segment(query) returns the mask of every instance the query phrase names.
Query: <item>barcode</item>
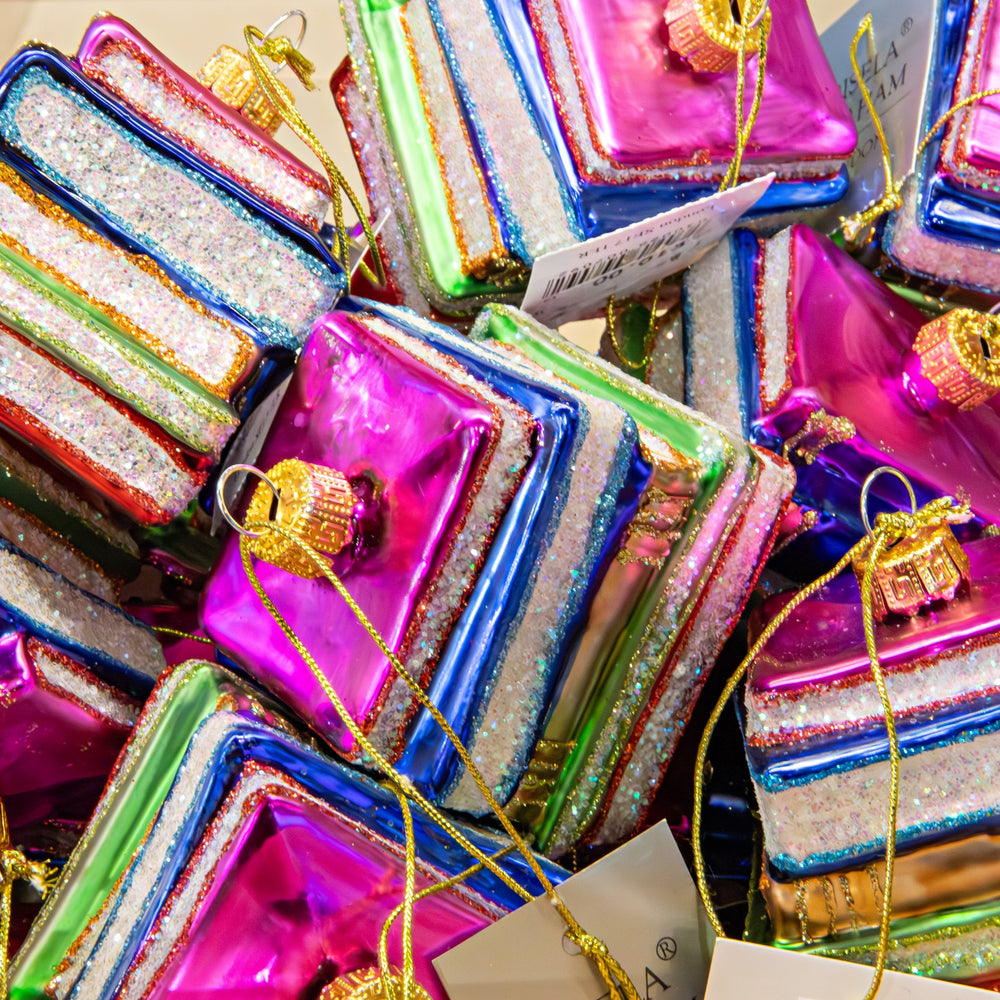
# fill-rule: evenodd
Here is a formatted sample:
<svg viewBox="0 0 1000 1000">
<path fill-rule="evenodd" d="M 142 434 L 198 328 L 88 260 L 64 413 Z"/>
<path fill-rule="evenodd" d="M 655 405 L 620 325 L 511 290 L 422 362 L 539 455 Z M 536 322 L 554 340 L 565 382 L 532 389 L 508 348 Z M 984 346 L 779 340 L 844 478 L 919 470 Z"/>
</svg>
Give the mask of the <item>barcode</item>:
<svg viewBox="0 0 1000 1000">
<path fill-rule="evenodd" d="M 680 234 L 674 230 L 649 241 L 622 251 L 614 256 L 601 260 L 595 260 L 581 266 L 570 269 L 548 281 L 542 297 L 547 298 L 569 290 L 581 284 L 594 282 L 629 265 L 642 266 L 654 257 L 664 247 L 676 242 Z"/>
</svg>

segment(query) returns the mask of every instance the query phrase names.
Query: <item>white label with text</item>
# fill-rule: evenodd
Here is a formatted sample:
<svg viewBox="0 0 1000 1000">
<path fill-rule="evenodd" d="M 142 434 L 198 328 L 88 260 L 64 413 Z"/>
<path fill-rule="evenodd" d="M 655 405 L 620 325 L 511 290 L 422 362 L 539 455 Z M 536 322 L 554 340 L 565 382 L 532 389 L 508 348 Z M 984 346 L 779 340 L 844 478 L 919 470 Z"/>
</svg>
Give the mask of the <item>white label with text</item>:
<svg viewBox="0 0 1000 1000">
<path fill-rule="evenodd" d="M 773 173 L 726 191 L 706 197 L 612 232 L 539 257 L 534 263 L 522 308 L 540 322 L 553 327 L 588 317 L 605 304 L 610 296 L 622 297 L 636 294 L 659 280 L 682 271 L 718 242 L 763 195 L 774 179 Z"/>
<path fill-rule="evenodd" d="M 563 883 L 557 891 L 583 930 L 603 940 L 645 1000 L 702 1000 L 714 935 L 701 907 L 694 885 L 666 823 L 660 823 Z M 602 1000 L 608 989 L 591 964 L 565 937 L 565 924 L 547 897 L 537 898 L 433 961 L 452 1000 L 498 1000 L 513 997 L 524 1000 Z"/>
</svg>

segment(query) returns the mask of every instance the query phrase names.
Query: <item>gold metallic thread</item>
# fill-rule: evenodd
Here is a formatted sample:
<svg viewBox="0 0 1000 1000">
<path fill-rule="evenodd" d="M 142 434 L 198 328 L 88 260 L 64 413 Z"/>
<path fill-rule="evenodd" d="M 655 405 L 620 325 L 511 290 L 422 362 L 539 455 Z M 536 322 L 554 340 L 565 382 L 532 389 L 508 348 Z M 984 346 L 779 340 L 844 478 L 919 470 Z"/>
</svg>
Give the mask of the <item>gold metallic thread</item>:
<svg viewBox="0 0 1000 1000">
<path fill-rule="evenodd" d="M 945 496 L 912 513 L 878 514 L 873 530 L 847 552 L 832 569 L 798 592 L 776 617 L 770 621 L 725 686 L 707 722 L 698 747 L 695 766 L 692 842 L 698 891 L 716 933 L 723 938 L 725 933 L 712 901 L 702 848 L 702 811 L 710 740 L 722 712 L 765 645 L 796 608 L 835 578 L 854 561 L 863 556 L 868 559 L 861 581 L 862 615 L 866 649 L 873 678 L 883 709 L 889 745 L 890 778 L 883 901 L 880 917 L 878 943 L 873 978 L 864 1000 L 873 1000 L 883 977 L 888 949 L 892 908 L 891 902 L 895 856 L 895 836 L 899 794 L 900 752 L 893 712 L 876 646 L 872 595 L 875 568 L 886 549 L 919 530 L 935 527 L 969 517 L 968 507 Z"/>
<path fill-rule="evenodd" d="M 643 355 L 640 360 L 634 361 L 628 358 L 617 336 L 617 323 L 615 313 L 615 296 L 610 296 L 606 305 L 605 326 L 610 338 L 612 347 L 620 362 L 628 369 L 636 371 L 645 367 L 650 362 L 652 345 L 657 332 L 658 326 L 656 315 L 660 295 L 661 281 L 657 281 L 654 289 L 654 293 L 650 309 L 649 321 L 643 345 Z"/>
<path fill-rule="evenodd" d="M 378 246 L 365 209 L 342 173 L 315 134 L 292 104 L 283 99 L 280 84 L 266 60 L 280 66 L 286 63 L 307 89 L 316 89 L 310 77 L 314 67 L 295 47 L 287 37 L 270 38 L 265 36 L 258 28 L 248 25 L 244 30 L 248 58 L 262 90 L 297 136 L 311 148 L 323 164 L 331 183 L 334 218 L 334 239 L 333 254 L 349 276 L 351 271 L 350 251 L 351 239 L 345 223 L 342 194 L 346 196 L 362 226 L 375 266 L 374 276 L 363 262 L 360 266 L 365 275 L 385 285 L 385 273 Z"/>
<path fill-rule="evenodd" d="M 724 191 L 736 185 L 744 153 L 759 112 L 764 87 L 767 51 L 767 39 L 771 25 L 771 14 L 767 7 L 767 0 L 760 3 L 749 3 L 743 17 L 751 24 L 758 16 L 757 33 L 758 63 L 756 80 L 751 110 L 744 122 L 744 113 L 746 62 L 748 57 L 749 27 L 741 23 L 738 30 L 737 59 L 737 85 L 735 115 L 735 141 L 733 158 L 720 184 L 719 191 Z"/>
<path fill-rule="evenodd" d="M 338 593 L 398 674 L 410 688 L 421 705 L 428 710 L 452 744 L 506 833 L 523 857 L 568 928 L 566 935 L 594 965 L 608 989 L 609 1000 L 639 1000 L 639 994 L 626 973 L 610 954 L 602 941 L 586 933 L 563 902 L 542 867 L 500 806 L 471 756 L 448 722 L 370 622 L 337 575 L 333 573 L 322 556 L 307 543 L 284 527 L 271 520 L 244 523 L 244 532 L 275 532 L 300 548 Z M 532 896 L 490 857 L 481 851 L 435 806 L 424 797 L 406 778 L 402 777 L 365 736 L 304 644 L 281 614 L 264 589 L 254 569 L 250 535 L 243 533 L 240 540 L 241 557 L 245 572 L 259 599 L 293 645 L 320 685 L 346 727 L 367 756 L 391 780 L 407 798 L 414 802 L 475 859 L 525 900 Z"/>
<path fill-rule="evenodd" d="M 803 426 L 786 441 L 782 449 L 782 456 L 795 464 L 801 463 L 807 465 L 813 464 L 823 449 L 833 444 L 843 443 L 856 435 L 856 427 L 847 417 L 830 415 L 823 408 L 811 412 Z"/>
<path fill-rule="evenodd" d="M 5 1000 L 8 996 L 8 955 L 13 883 L 18 880 L 27 880 L 37 887 L 44 898 L 53 887 L 58 879 L 58 872 L 46 862 L 32 862 L 12 846 L 5 808 L 0 800 L 0 999 Z"/>
<path fill-rule="evenodd" d="M 840 227 L 847 245 L 856 244 L 871 224 L 887 212 L 896 211 L 902 207 L 901 191 L 905 177 L 894 181 L 891 159 L 891 151 L 879 116 L 857 60 L 857 46 L 866 32 L 874 44 L 874 37 L 871 14 L 866 14 L 852 40 L 850 48 L 851 63 L 855 78 L 872 121 L 879 143 L 886 182 L 885 191 L 881 197 L 862 210 L 840 220 Z M 952 105 L 930 128 L 916 150 L 915 159 L 920 156 L 939 129 L 958 111 L 984 98 L 1000 94 L 1000 87 L 974 93 Z"/>
</svg>

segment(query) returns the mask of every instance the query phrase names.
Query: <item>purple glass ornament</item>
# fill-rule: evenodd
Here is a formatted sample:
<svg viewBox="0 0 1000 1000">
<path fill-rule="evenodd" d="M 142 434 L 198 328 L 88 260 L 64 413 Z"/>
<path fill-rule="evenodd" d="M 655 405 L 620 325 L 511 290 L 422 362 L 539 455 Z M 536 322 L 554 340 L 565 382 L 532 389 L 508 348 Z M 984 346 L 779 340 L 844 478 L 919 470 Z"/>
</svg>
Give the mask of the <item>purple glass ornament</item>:
<svg viewBox="0 0 1000 1000">
<path fill-rule="evenodd" d="M 753 421 L 756 436 L 770 444 L 790 441 L 818 411 L 849 420 L 854 429 L 843 441 L 823 444 L 812 462 L 806 454 L 799 465 L 799 492 L 820 506 L 832 504 L 856 521 L 859 485 L 874 467 L 889 463 L 912 480 L 924 496 L 961 493 L 977 515 L 990 522 L 1000 521 L 1000 405 L 996 397 L 966 412 L 941 402 L 932 384 L 915 375 L 911 346 L 927 318 L 822 235 L 804 226 L 796 226 L 765 244 L 761 323 L 758 333 L 758 365 L 761 375 L 759 414 Z M 787 281 L 783 269 L 781 242 L 787 238 Z M 885 494 L 899 504 L 901 490 Z"/>
<path fill-rule="evenodd" d="M 418 621 L 432 616 L 439 642 L 461 609 L 457 601 L 444 608 L 428 607 L 426 597 L 463 528 L 485 462 L 489 460 L 495 418 L 486 402 L 379 337 L 349 314 L 332 313 L 316 323 L 257 464 L 265 471 L 286 458 L 298 458 L 338 470 L 348 479 L 360 501 L 354 543 L 332 559 L 332 568 L 387 644 L 404 660 Z M 350 754 L 355 744 L 317 680 L 255 594 L 242 566 L 237 535 L 229 537 L 203 594 L 201 617 L 204 630 L 270 691 L 290 705 L 338 750 Z M 255 563 L 263 587 L 320 666 L 354 719 L 366 730 L 373 724 L 395 674 L 390 664 L 328 580 L 306 580 L 264 562 Z M 475 539 L 463 539 L 475 561 L 484 556 Z"/>
<path fill-rule="evenodd" d="M 528 4 L 560 115 L 581 175 L 590 180 L 625 181 L 638 171 L 645 180 L 678 180 L 677 168 L 694 167 L 703 174 L 725 163 L 733 153 L 737 73 L 696 73 L 668 46 L 663 0 L 530 0 Z M 824 54 L 804 0 L 774 0 L 761 108 L 744 161 L 747 167 L 809 161 L 812 172 L 832 174 L 855 148 L 856 129 Z M 753 58 L 748 66 L 746 93 L 752 96 L 758 63 Z"/>
</svg>

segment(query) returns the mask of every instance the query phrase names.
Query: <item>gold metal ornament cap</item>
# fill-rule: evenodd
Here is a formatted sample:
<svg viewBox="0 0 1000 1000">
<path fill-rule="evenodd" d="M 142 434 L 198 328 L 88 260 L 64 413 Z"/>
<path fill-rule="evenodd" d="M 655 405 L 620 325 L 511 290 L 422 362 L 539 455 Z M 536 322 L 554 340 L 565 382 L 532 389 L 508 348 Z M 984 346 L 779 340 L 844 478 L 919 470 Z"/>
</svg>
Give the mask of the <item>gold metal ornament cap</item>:
<svg viewBox="0 0 1000 1000">
<path fill-rule="evenodd" d="M 247 524 L 271 521 L 319 552 L 333 556 L 353 539 L 352 514 L 359 502 L 345 477 L 336 470 L 297 459 L 288 459 L 277 464 L 267 474 L 267 481 L 261 481 L 252 495 L 245 519 Z M 278 532 L 265 530 L 251 539 L 250 548 L 255 556 L 299 576 L 310 579 L 321 576 L 322 572 L 298 544 Z"/>
<path fill-rule="evenodd" d="M 891 614 L 913 617 L 924 607 L 937 601 L 953 599 L 962 583 L 969 581 L 969 559 L 949 526 L 918 529 L 912 536 L 902 539 L 879 556 L 873 573 L 872 608 L 876 620 L 881 621 Z M 855 574 L 861 587 L 868 561 L 867 556 L 854 563 Z"/>
<path fill-rule="evenodd" d="M 222 44 L 197 73 L 198 80 L 227 105 L 239 111 L 242 116 L 272 136 L 276 133 L 282 121 L 280 114 L 259 86 L 250 63 L 244 54 L 231 46 Z M 294 95 L 281 81 L 276 81 L 283 98 L 290 104 L 294 105 Z"/>
<path fill-rule="evenodd" d="M 737 63 L 741 27 L 735 22 L 729 0 L 669 0 L 663 16 L 668 29 L 668 43 L 671 49 L 684 59 L 697 72 L 721 73 L 733 70 Z M 748 30 L 744 50 L 747 57 L 758 51 L 757 32 Z"/>
<path fill-rule="evenodd" d="M 357 971 L 343 974 L 324 987 L 320 994 L 320 1000 L 388 1000 L 379 969 L 374 966 Z M 390 967 L 389 974 L 397 988 L 397 995 L 402 995 L 402 976 L 398 969 Z M 429 1000 L 429 995 L 418 983 L 414 982 L 412 993 L 413 1000 Z"/>
<path fill-rule="evenodd" d="M 875 619 L 880 622 L 892 614 L 912 617 L 925 607 L 937 601 L 953 599 L 963 582 L 969 582 L 970 562 L 948 523 L 911 524 L 904 535 L 879 553 L 872 574 L 872 611 Z M 861 515 L 867 534 L 873 536 L 867 508 L 869 490 L 876 479 L 883 474 L 893 475 L 903 483 L 910 501 L 912 515 L 918 516 L 916 497 L 909 479 L 898 470 L 889 466 L 882 466 L 871 472 L 863 485 L 861 497 Z M 859 587 L 863 589 L 863 582 L 870 559 L 870 548 L 851 562 Z M 958 517 L 959 521 L 968 519 L 968 511 Z M 954 503 L 948 497 L 939 502 Z"/>
<path fill-rule="evenodd" d="M 989 400 L 1000 388 L 1000 317 L 967 309 L 954 309 L 922 326 L 914 342 L 913 349 L 920 361 L 920 372 L 935 388 L 940 398 L 962 410 L 970 410 Z"/>
</svg>

